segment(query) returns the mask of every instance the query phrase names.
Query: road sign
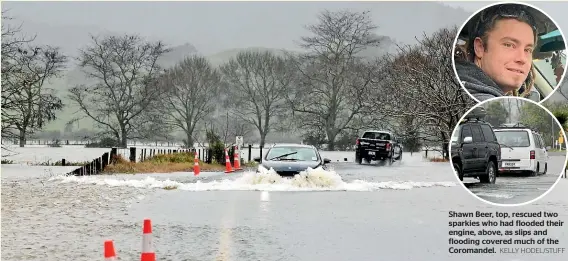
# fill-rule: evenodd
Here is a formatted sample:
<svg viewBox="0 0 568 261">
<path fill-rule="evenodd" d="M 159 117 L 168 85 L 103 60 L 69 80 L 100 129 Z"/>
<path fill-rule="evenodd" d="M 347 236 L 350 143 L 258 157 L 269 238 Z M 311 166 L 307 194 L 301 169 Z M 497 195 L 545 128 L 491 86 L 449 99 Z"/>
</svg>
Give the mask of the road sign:
<svg viewBox="0 0 568 261">
<path fill-rule="evenodd" d="M 243 136 L 236 136 L 236 145 L 240 148 L 244 147 L 243 146 L 244 141 L 243 140 Z"/>
</svg>

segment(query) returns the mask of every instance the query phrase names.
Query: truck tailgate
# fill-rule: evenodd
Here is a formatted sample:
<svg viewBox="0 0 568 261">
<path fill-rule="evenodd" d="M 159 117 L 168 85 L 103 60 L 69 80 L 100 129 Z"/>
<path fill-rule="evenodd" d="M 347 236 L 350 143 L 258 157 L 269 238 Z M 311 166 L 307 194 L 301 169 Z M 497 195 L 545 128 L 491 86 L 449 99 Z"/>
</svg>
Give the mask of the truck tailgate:
<svg viewBox="0 0 568 261">
<path fill-rule="evenodd" d="M 389 141 L 383 140 L 374 139 L 360 138 L 359 141 L 361 149 L 370 150 L 385 150 L 386 148 L 386 144 L 390 142 Z"/>
</svg>

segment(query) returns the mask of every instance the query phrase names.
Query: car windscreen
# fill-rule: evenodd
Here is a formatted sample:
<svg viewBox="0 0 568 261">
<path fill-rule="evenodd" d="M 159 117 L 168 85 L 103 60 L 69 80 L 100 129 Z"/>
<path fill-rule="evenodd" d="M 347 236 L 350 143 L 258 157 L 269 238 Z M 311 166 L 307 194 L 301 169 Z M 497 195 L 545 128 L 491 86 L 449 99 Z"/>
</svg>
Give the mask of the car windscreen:
<svg viewBox="0 0 568 261">
<path fill-rule="evenodd" d="M 277 147 L 270 149 L 265 159 L 271 159 L 283 155 L 293 153 L 293 154 L 278 158 L 278 160 L 286 160 L 309 161 L 317 161 L 318 159 L 315 150 L 311 148 L 299 147 Z"/>
<path fill-rule="evenodd" d="M 530 142 L 529 135 L 527 131 L 519 130 L 517 131 L 495 131 L 495 134 L 497 139 L 499 143 L 509 147 L 528 147 L 530 146 Z"/>
<path fill-rule="evenodd" d="M 389 140 L 391 139 L 390 134 L 382 132 L 366 132 L 362 137 L 362 138 L 373 139 L 385 140 Z"/>
</svg>

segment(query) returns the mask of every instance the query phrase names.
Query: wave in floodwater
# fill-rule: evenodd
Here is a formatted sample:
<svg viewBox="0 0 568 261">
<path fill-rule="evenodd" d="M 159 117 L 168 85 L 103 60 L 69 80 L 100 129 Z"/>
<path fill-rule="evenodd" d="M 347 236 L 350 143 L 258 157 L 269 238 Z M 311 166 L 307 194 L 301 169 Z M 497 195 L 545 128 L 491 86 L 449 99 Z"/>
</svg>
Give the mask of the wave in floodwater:
<svg viewBox="0 0 568 261">
<path fill-rule="evenodd" d="M 484 197 L 498 198 L 505 199 L 510 199 L 514 197 L 513 195 L 507 194 L 494 193 L 486 192 L 474 192 L 477 196 Z"/>
<path fill-rule="evenodd" d="M 259 166 L 259 172 L 246 172 L 235 179 L 225 179 L 206 182 L 199 181 L 188 183 L 179 182 L 164 178 L 147 177 L 144 179 L 130 179 L 106 178 L 103 176 L 58 176 L 50 178 L 50 181 L 59 181 L 63 183 L 78 183 L 118 187 L 123 186 L 141 188 L 151 188 L 174 189 L 193 191 L 371 191 L 383 189 L 389 189 L 406 190 L 415 188 L 441 186 L 446 187 L 456 186 L 455 182 L 423 182 L 401 181 L 369 182 L 362 180 L 355 180 L 351 182 L 346 182 L 341 179 L 341 176 L 332 170 L 325 170 L 321 168 L 312 169 L 308 169 L 293 177 L 289 178 L 279 176 L 273 169 L 268 170 Z"/>
</svg>

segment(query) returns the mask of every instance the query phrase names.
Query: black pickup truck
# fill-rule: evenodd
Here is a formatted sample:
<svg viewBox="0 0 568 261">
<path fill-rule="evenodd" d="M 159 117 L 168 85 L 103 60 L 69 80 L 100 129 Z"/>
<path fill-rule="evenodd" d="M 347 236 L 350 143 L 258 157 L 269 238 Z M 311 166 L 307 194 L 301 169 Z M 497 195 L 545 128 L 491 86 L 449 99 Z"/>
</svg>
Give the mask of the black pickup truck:
<svg viewBox="0 0 568 261">
<path fill-rule="evenodd" d="M 356 140 L 355 160 L 358 164 L 362 164 L 363 160 L 369 163 L 373 160 L 388 160 L 390 164 L 395 160 L 402 160 L 402 146 L 399 142 L 398 138 L 392 133 L 387 131 L 365 131 L 361 137 Z"/>
</svg>

